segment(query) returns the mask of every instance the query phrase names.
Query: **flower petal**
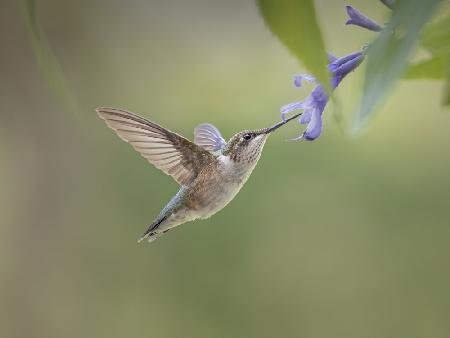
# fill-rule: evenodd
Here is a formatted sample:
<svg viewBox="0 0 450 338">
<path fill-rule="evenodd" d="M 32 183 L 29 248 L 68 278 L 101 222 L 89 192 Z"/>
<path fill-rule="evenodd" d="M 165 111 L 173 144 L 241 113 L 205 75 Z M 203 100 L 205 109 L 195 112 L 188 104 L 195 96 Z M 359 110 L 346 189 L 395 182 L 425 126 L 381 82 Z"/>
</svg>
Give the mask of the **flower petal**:
<svg viewBox="0 0 450 338">
<path fill-rule="evenodd" d="M 282 120 L 285 121 L 286 119 L 286 115 L 293 111 L 301 109 L 304 109 L 304 101 L 297 101 L 299 102 L 295 102 L 287 104 L 281 107 L 280 110 Z"/>
<path fill-rule="evenodd" d="M 291 112 L 297 110 L 303 110 L 303 114 L 299 117 L 299 122 L 307 125 L 303 133 L 298 137 L 292 140 L 297 140 L 304 139 L 308 141 L 314 140 L 320 136 L 323 128 L 322 121 L 322 115 L 329 100 L 329 96 L 322 85 L 318 84 L 312 91 L 310 95 L 301 101 L 291 103 L 284 106 L 280 109 L 282 120 L 286 121 L 286 115 Z M 332 83 L 333 89 L 337 87 L 343 78 L 349 73 L 358 67 L 365 57 L 365 50 L 361 52 L 355 52 L 340 58 L 337 58 L 330 54 L 328 54 L 329 63 L 328 68 L 332 75 Z M 304 80 L 312 82 L 317 82 L 313 76 L 306 74 L 294 76 L 294 85 L 299 88 Z"/>
<path fill-rule="evenodd" d="M 313 140 L 319 136 L 322 130 L 322 124 L 321 117 L 329 98 L 322 85 L 318 85 L 312 92 L 310 96 L 304 101 L 308 103 L 303 114 L 300 119 L 300 123 L 303 124 L 308 123 L 304 133 L 303 134 L 303 138 L 307 140 Z"/>
<path fill-rule="evenodd" d="M 359 51 L 358 51 L 339 58 L 334 58 L 336 59 L 331 62 L 328 67 L 331 72 L 334 72 L 338 68 L 344 64 L 356 58 L 359 58 L 363 53 Z"/>
<path fill-rule="evenodd" d="M 309 108 L 310 109 L 305 109 L 303 113 L 300 117 L 299 121 L 301 124 L 305 124 L 310 122 L 313 109 Z"/>
<path fill-rule="evenodd" d="M 329 69 L 332 73 L 333 77 L 332 78 L 332 88 L 336 88 L 344 77 L 352 71 L 356 69 L 363 60 L 365 54 L 361 52 L 356 52 L 335 60 L 329 65 Z"/>
<path fill-rule="evenodd" d="M 331 53 L 327 53 L 328 62 L 331 63 L 333 62 L 338 58 L 336 57 L 332 54 Z"/>
<path fill-rule="evenodd" d="M 367 17 L 363 14 L 354 8 L 350 6 L 346 6 L 347 13 L 350 19 L 346 22 L 346 25 L 355 25 L 374 31 L 378 32 L 382 30 L 382 28 L 379 24 Z"/>
<path fill-rule="evenodd" d="M 312 105 L 316 108 L 321 111 L 323 111 L 328 101 L 328 96 L 325 90 L 322 85 L 320 85 L 315 88 L 314 89 L 311 94 L 311 97 L 313 101 L 311 104 Z"/>
<path fill-rule="evenodd" d="M 304 80 L 310 82 L 315 82 L 316 80 L 314 76 L 307 74 L 300 74 L 302 75 L 298 75 L 294 76 L 294 85 L 297 87 L 301 87 Z"/>
<path fill-rule="evenodd" d="M 310 141 L 314 140 L 319 137 L 322 131 L 322 113 L 319 109 L 314 109 L 311 114 L 311 120 L 303 134 L 303 138 L 308 141 Z"/>
<path fill-rule="evenodd" d="M 352 59 L 341 65 L 336 69 L 335 73 L 336 75 L 344 77 L 345 76 L 349 73 L 354 70 L 360 65 L 364 58 L 363 54 L 361 53 L 360 55 Z"/>
</svg>

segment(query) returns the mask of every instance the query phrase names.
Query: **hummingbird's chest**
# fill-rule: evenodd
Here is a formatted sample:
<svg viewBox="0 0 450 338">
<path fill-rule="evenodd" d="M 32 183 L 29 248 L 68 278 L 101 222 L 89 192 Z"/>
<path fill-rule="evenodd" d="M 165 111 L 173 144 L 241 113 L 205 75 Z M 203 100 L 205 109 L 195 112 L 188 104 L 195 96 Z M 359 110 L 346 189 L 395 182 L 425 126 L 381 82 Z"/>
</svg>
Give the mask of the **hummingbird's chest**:
<svg viewBox="0 0 450 338">
<path fill-rule="evenodd" d="M 220 155 L 216 163 L 204 169 L 193 183 L 192 189 L 189 198 L 189 207 L 196 213 L 199 218 L 207 218 L 225 207 L 237 194 L 247 180 L 258 161 L 236 163 L 227 156 Z"/>
</svg>

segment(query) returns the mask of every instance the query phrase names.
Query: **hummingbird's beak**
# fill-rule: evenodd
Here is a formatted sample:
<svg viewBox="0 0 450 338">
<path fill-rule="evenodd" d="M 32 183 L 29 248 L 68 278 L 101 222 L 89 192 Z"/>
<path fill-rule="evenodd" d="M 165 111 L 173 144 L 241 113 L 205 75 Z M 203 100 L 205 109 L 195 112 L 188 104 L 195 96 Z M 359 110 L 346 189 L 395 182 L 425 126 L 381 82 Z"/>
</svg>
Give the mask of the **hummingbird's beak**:
<svg viewBox="0 0 450 338">
<path fill-rule="evenodd" d="M 281 121 L 270 127 L 262 129 L 260 132 L 262 134 L 269 134 L 280 127 L 284 125 L 290 121 L 302 115 L 302 113 L 298 113 L 294 115 L 282 121 Z"/>
</svg>

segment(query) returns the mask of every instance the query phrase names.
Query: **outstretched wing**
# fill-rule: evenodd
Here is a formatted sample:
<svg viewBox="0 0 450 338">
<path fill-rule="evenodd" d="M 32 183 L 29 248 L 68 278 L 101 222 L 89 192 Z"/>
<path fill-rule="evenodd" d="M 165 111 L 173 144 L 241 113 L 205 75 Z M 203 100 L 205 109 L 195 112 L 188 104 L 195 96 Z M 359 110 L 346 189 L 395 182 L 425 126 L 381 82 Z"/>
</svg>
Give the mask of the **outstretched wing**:
<svg viewBox="0 0 450 338">
<path fill-rule="evenodd" d="M 226 146 L 226 141 L 225 141 L 217 128 L 211 124 L 201 124 L 195 128 L 194 133 L 194 143 L 198 145 L 206 150 L 211 151 L 216 151 L 221 149 Z"/>
<path fill-rule="evenodd" d="M 135 114 L 124 110 L 109 108 L 96 108 L 98 114 L 106 123 L 111 129 L 115 130 L 119 137 L 130 144 L 145 158 L 156 167 L 172 177 L 181 185 L 187 185 L 197 176 L 201 168 L 214 158 L 212 154 L 181 136 L 162 127 L 157 124 Z"/>
</svg>

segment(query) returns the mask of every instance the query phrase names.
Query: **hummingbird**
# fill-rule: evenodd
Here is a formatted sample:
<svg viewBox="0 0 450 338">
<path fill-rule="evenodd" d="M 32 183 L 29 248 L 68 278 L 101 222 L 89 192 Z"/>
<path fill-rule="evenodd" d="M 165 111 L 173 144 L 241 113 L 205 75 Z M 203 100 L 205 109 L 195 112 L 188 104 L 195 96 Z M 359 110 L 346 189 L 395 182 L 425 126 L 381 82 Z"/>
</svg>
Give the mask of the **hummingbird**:
<svg viewBox="0 0 450 338">
<path fill-rule="evenodd" d="M 237 133 L 226 142 L 217 128 L 211 124 L 207 123 L 197 126 L 194 131 L 194 143 L 182 136 L 132 112 L 113 108 L 96 108 L 98 115 L 106 122 L 107 126 L 114 130 L 120 138 L 129 144 L 154 166 L 173 178 L 180 185 L 180 189 L 148 227 L 138 241 L 146 239 L 151 242 L 174 227 L 193 220 L 208 218 L 222 209 L 235 197 L 247 180 L 258 162 L 267 138 L 272 132 L 291 120 L 302 114 L 296 114 L 270 127 L 256 130 L 245 130 Z"/>
</svg>

